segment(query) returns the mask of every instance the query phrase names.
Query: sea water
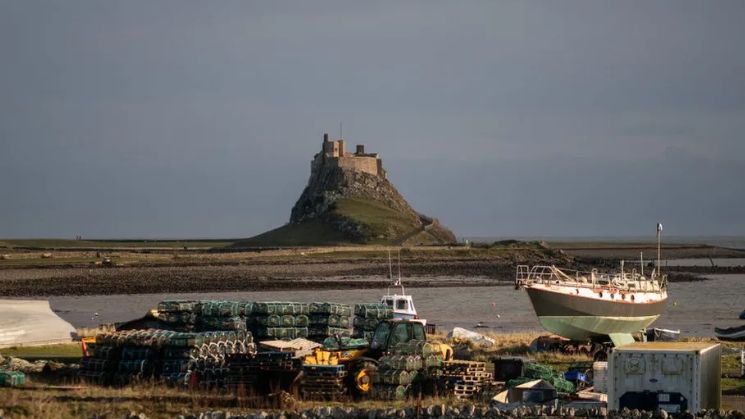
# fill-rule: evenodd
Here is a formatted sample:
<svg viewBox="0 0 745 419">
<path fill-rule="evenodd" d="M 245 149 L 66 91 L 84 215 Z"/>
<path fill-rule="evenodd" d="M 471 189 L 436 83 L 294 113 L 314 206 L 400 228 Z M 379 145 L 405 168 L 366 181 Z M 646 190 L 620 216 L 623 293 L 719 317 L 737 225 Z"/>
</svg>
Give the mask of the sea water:
<svg viewBox="0 0 745 419">
<path fill-rule="evenodd" d="M 413 295 L 416 307 L 420 316 L 446 330 L 456 326 L 470 328 L 481 322 L 494 332 L 538 331 L 542 330 L 524 290 L 515 290 L 513 286 L 497 285 L 480 287 L 408 288 L 408 292 Z M 384 290 L 371 289 L 317 290 L 162 294 L 68 296 L 50 297 L 52 307 L 62 318 L 79 327 L 89 327 L 104 323 L 125 321 L 140 317 L 162 300 L 169 299 L 212 299 L 270 301 L 297 301 L 301 302 L 328 301 L 352 304 L 360 302 L 378 302 Z M 667 309 L 653 326 L 681 330 L 684 335 L 713 336 L 713 326 L 727 327 L 742 324 L 737 315 L 745 308 L 745 275 L 711 275 L 709 280 L 670 284 Z"/>
</svg>

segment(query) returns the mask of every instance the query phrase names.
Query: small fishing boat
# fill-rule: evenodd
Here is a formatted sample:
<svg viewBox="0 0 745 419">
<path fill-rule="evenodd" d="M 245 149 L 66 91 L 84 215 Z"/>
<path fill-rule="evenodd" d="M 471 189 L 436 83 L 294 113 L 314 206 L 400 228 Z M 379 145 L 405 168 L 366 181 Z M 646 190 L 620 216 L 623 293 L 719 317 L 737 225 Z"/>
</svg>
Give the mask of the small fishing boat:
<svg viewBox="0 0 745 419">
<path fill-rule="evenodd" d="M 489 326 L 480 321 L 473 327 L 478 328 L 489 328 Z"/>
<path fill-rule="evenodd" d="M 646 330 L 646 335 L 647 341 L 662 341 L 669 342 L 678 341 L 680 338 L 680 330 L 676 330 L 659 328 L 651 328 Z"/>
<path fill-rule="evenodd" d="M 715 328 L 715 334 L 719 340 L 736 341 L 745 340 L 745 325 L 727 328 Z"/>
<path fill-rule="evenodd" d="M 400 254 L 399 257 L 398 277 L 387 289 L 386 293 L 381 298 L 381 303 L 386 305 L 392 309 L 394 319 L 398 319 L 418 321 L 419 322 L 426 326 L 428 320 L 419 318 L 413 301 L 413 297 L 405 292 L 405 290 L 401 280 L 400 263 Z M 389 251 L 389 279 L 392 279 L 392 268 L 390 255 Z M 400 287 L 400 294 L 395 292 L 391 293 L 391 286 L 396 287 Z"/>
</svg>

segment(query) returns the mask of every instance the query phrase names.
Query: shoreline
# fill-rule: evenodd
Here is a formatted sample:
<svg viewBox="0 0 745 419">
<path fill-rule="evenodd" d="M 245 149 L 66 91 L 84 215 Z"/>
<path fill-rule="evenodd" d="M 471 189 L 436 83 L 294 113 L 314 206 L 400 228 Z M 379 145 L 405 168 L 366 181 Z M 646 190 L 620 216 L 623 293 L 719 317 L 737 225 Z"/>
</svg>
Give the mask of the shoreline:
<svg viewBox="0 0 745 419">
<path fill-rule="evenodd" d="M 11 297 L 35 297 L 125 294 L 310 290 L 378 289 L 387 286 L 389 269 L 388 246 L 352 246 L 278 249 L 221 253 L 209 249 L 162 252 L 134 248 L 127 251 L 110 253 L 81 251 L 77 249 L 57 250 L 51 252 L 10 249 L 0 249 L 0 295 Z M 595 268 L 617 270 L 619 259 L 640 249 L 620 244 L 611 250 L 611 244 L 597 244 L 595 256 L 578 255 L 576 248 L 558 249 L 534 242 L 499 242 L 491 245 L 440 247 L 393 248 L 393 271 L 398 271 L 398 259 L 400 251 L 400 270 L 407 286 L 413 288 L 468 287 L 490 285 L 509 285 L 514 283 L 516 265 L 552 265 L 585 271 Z M 745 266 L 676 266 L 664 268 L 671 282 L 706 281 L 706 274 L 745 274 Z M 667 258 L 690 258 L 694 252 L 706 252 L 700 258 L 745 258 L 745 252 L 713 247 L 676 245 L 664 249 Z M 581 252 L 587 253 L 587 246 L 583 244 Z"/>
</svg>

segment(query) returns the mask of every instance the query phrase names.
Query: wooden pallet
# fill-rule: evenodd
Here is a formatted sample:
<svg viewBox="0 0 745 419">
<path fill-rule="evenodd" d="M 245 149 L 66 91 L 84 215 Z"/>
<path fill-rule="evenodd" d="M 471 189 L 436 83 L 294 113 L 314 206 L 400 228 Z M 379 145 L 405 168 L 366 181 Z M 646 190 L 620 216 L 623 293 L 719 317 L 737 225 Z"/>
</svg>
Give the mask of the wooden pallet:
<svg viewBox="0 0 745 419">
<path fill-rule="evenodd" d="M 443 363 L 442 372 L 440 379 L 446 389 L 450 391 L 457 399 L 467 399 L 481 393 L 487 385 L 492 379 L 492 373 L 486 371 L 486 366 L 484 362 L 470 361 L 447 361 Z"/>
</svg>

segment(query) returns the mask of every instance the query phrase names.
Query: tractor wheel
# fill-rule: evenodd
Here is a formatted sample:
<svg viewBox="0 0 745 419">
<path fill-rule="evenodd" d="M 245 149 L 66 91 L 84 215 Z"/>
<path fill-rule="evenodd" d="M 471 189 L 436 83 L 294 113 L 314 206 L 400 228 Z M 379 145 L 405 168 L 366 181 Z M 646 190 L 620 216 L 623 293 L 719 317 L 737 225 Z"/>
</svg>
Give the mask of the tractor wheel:
<svg viewBox="0 0 745 419">
<path fill-rule="evenodd" d="M 354 396 L 360 398 L 367 398 L 371 395 L 374 383 L 375 376 L 377 375 L 378 369 L 377 363 L 371 360 L 365 360 L 355 364 L 351 370 L 349 387 L 350 387 Z"/>
</svg>

